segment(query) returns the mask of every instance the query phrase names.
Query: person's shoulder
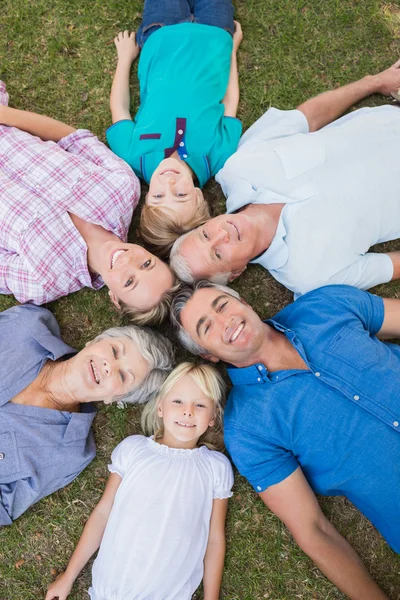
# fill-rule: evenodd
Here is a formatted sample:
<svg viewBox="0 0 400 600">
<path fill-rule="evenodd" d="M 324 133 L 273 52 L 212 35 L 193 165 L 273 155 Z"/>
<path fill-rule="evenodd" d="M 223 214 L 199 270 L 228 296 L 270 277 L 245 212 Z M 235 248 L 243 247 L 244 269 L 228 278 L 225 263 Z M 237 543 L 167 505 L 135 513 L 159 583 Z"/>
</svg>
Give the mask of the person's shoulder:
<svg viewBox="0 0 400 600">
<path fill-rule="evenodd" d="M 36 330 L 51 329 L 56 327 L 58 333 L 58 327 L 57 322 L 53 314 L 47 309 L 31 304 L 20 305 L 14 306 L 0 313 L 0 327 L 4 327 L 9 325 L 17 329 L 28 329 L 32 332 Z"/>
</svg>

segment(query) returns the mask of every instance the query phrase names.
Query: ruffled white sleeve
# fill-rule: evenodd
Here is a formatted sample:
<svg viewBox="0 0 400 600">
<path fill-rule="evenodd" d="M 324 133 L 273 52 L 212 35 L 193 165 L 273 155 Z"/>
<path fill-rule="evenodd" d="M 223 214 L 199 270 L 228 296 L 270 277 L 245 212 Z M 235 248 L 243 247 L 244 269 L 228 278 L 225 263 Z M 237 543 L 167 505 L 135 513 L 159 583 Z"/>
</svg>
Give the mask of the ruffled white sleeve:
<svg viewBox="0 0 400 600">
<path fill-rule="evenodd" d="M 233 470 L 230 461 L 226 456 L 219 452 L 213 452 L 212 461 L 214 478 L 213 497 L 215 499 L 223 499 L 230 498 L 233 494 L 231 490 L 234 480 Z"/>
<path fill-rule="evenodd" d="M 113 450 L 111 457 L 111 464 L 108 465 L 108 470 L 112 473 L 117 473 L 122 478 L 124 477 L 130 466 L 131 462 L 134 458 L 136 450 L 143 441 L 144 437 L 139 435 L 134 435 L 126 438 Z"/>
</svg>

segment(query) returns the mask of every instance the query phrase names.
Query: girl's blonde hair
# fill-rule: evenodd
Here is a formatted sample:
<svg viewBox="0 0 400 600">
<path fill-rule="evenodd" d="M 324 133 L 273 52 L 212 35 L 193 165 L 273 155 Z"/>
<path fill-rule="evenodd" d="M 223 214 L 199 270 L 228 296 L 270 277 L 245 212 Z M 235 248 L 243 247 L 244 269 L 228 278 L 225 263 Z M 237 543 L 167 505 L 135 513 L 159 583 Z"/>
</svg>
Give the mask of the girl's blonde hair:
<svg viewBox="0 0 400 600">
<path fill-rule="evenodd" d="M 169 254 L 173 244 L 183 234 L 205 223 L 210 217 L 209 207 L 200 189 L 196 188 L 198 197 L 198 201 L 193 215 L 187 222 L 183 223 L 177 222 L 177 213 L 165 210 L 161 207 L 144 204 L 141 212 L 140 219 L 139 232 L 141 237 L 151 252 L 165 259 Z"/>
<path fill-rule="evenodd" d="M 174 369 L 163 383 L 157 396 L 148 402 L 145 406 L 142 414 L 141 423 L 143 431 L 147 435 L 154 435 L 154 439 L 158 439 L 162 437 L 164 432 L 163 427 L 163 420 L 158 414 L 158 407 L 161 401 L 174 385 L 183 377 L 189 375 L 205 395 L 213 400 L 215 405 L 214 426 L 208 428 L 204 434 L 199 438 L 198 446 L 205 445 L 210 449 L 222 451 L 224 449 L 222 425 L 223 409 L 225 398 L 226 386 L 221 376 L 215 367 L 205 364 L 198 364 L 187 362 L 183 362 Z"/>
</svg>

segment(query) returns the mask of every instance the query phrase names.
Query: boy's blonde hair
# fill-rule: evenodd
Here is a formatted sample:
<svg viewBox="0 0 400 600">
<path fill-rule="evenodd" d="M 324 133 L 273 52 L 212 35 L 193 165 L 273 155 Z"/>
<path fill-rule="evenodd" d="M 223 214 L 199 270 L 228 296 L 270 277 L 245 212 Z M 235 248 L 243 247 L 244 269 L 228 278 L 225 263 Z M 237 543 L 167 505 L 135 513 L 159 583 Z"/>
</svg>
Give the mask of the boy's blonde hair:
<svg viewBox="0 0 400 600">
<path fill-rule="evenodd" d="M 164 258 L 168 256 L 175 241 L 183 234 L 205 223 L 210 217 L 209 208 L 200 189 L 196 188 L 198 197 L 197 205 L 193 215 L 186 223 L 177 223 L 177 215 L 175 212 L 166 210 L 161 207 L 147 205 L 146 202 L 141 210 L 139 232 L 141 237 L 152 253 Z"/>
<path fill-rule="evenodd" d="M 206 364 L 183 362 L 174 369 L 163 383 L 157 396 L 148 402 L 145 406 L 142 414 L 141 423 L 143 431 L 147 435 L 154 435 L 155 440 L 161 438 L 164 432 L 163 427 L 163 420 L 158 414 L 158 407 L 162 399 L 181 378 L 189 375 L 205 395 L 214 401 L 215 410 L 214 419 L 215 423 L 213 427 L 209 427 L 206 431 L 200 438 L 197 446 L 206 445 L 209 449 L 222 451 L 224 449 L 222 425 L 223 409 L 225 398 L 226 386 L 221 376 L 215 367 Z"/>
</svg>

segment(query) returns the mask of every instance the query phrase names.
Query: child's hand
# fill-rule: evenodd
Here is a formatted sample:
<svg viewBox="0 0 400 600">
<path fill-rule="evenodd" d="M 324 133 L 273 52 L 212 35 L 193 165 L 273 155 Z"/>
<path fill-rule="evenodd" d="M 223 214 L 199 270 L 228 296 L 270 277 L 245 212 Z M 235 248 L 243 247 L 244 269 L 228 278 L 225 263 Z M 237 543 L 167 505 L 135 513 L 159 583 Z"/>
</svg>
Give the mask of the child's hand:
<svg viewBox="0 0 400 600">
<path fill-rule="evenodd" d="M 243 38 L 243 34 L 241 26 L 239 22 L 235 20 L 234 22 L 235 26 L 235 30 L 233 36 L 233 49 L 236 53 L 240 45 Z"/>
<path fill-rule="evenodd" d="M 48 591 L 46 595 L 45 600 L 54 600 L 58 598 L 58 600 L 66 600 L 72 588 L 74 582 L 71 578 L 67 576 L 66 571 L 57 577 L 57 578 L 49 587 Z"/>
<path fill-rule="evenodd" d="M 127 30 L 123 32 L 119 32 L 118 36 L 114 40 L 115 45 L 117 50 L 118 60 L 121 61 L 127 61 L 131 63 L 137 58 L 140 52 L 140 49 L 136 41 L 136 32 L 129 33 Z"/>
</svg>

